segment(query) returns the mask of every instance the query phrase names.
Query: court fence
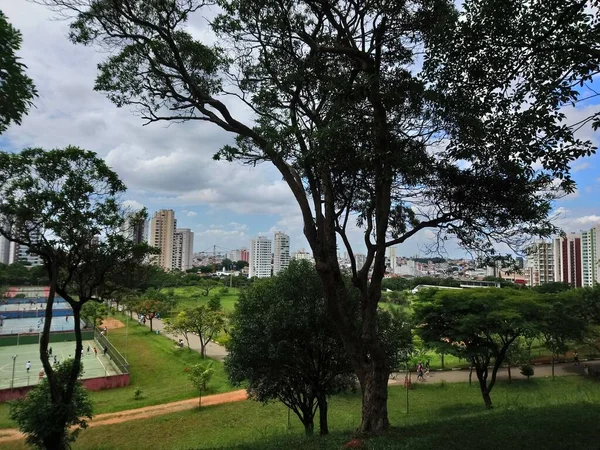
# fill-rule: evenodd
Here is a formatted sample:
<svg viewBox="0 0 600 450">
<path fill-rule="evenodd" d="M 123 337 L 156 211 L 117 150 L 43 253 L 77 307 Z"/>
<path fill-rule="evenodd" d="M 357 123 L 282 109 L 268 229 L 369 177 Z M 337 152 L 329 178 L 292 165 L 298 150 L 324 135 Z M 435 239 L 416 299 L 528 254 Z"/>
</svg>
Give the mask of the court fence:
<svg viewBox="0 0 600 450">
<path fill-rule="evenodd" d="M 94 332 L 94 338 L 99 345 L 100 349 L 104 349 L 106 347 L 108 356 L 109 356 L 112 362 L 116 367 L 122 374 L 129 374 L 129 363 L 125 358 L 114 346 L 108 339 L 105 335 L 103 335 L 97 328 Z"/>
<path fill-rule="evenodd" d="M 36 344 L 40 341 L 41 332 L 37 332 L 33 333 L 20 333 L 8 335 L 0 335 L 0 347 L 7 346 L 12 346 Z M 50 343 L 57 342 L 68 342 L 76 340 L 74 331 L 60 332 L 55 332 L 51 331 L 50 336 Z M 91 330 L 82 330 L 82 340 L 90 340 L 94 338 L 94 332 Z"/>
</svg>

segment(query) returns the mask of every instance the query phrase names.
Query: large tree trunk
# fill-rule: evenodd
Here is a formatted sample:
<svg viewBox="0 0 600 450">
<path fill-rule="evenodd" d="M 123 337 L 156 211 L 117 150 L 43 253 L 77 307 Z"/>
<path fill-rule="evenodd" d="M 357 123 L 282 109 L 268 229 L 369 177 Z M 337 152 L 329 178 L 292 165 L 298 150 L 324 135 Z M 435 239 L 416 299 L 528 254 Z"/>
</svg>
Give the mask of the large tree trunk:
<svg viewBox="0 0 600 450">
<path fill-rule="evenodd" d="M 508 368 L 508 377 L 509 383 L 512 383 L 511 369 L 511 365 L 509 361 L 507 368 Z"/>
<path fill-rule="evenodd" d="M 317 398 L 319 410 L 319 419 L 320 435 L 327 435 L 329 431 L 328 430 L 328 405 L 326 396 L 321 394 Z"/>
<path fill-rule="evenodd" d="M 556 379 L 555 378 L 555 357 L 553 352 L 552 356 L 551 365 L 551 370 L 552 380 Z"/>
<path fill-rule="evenodd" d="M 150 330 L 152 333 L 153 329 L 153 327 L 152 320 L 154 319 L 150 318 L 149 317 L 150 326 Z"/>
<path fill-rule="evenodd" d="M 492 409 L 493 407 L 490 395 L 490 390 L 488 386 L 487 379 L 487 367 L 488 361 L 485 362 L 485 367 L 480 367 L 478 364 L 475 368 L 477 377 L 479 382 L 480 389 L 484 403 L 487 409 Z"/>
<path fill-rule="evenodd" d="M 363 377 L 358 376 L 361 383 L 362 393 L 362 415 L 361 424 L 359 430 L 365 433 L 376 433 L 386 431 L 389 427 L 389 423 L 387 411 L 388 385 L 388 375 L 387 371 L 372 369 L 366 372 Z"/>
</svg>

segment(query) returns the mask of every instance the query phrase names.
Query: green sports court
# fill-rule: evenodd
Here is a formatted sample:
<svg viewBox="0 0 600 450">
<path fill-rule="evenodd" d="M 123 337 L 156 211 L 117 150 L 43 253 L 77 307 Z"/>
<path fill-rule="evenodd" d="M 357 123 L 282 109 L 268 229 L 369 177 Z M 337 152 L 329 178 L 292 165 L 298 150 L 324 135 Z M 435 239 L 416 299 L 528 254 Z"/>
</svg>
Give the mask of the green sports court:
<svg viewBox="0 0 600 450">
<path fill-rule="evenodd" d="M 39 374 L 42 369 L 42 364 L 39 357 L 39 344 L 29 344 L 25 345 L 0 346 L 0 390 L 15 387 L 19 387 L 37 384 L 39 380 Z M 120 362 L 111 356 L 113 349 L 105 355 L 102 347 L 94 340 L 85 340 L 83 344 L 83 354 L 82 358 L 83 372 L 82 379 L 86 379 L 118 375 L 123 373 Z M 75 349 L 75 341 L 67 342 L 51 342 L 52 354 L 49 361 L 53 363 L 54 355 L 59 363 L 74 355 Z M 27 373 L 26 366 L 28 361 L 31 361 L 31 369 Z M 96 347 L 98 353 L 96 357 L 92 348 Z M 13 360 L 14 362 L 14 380 L 13 377 Z M 86 352 L 89 345 L 90 353 Z"/>
</svg>

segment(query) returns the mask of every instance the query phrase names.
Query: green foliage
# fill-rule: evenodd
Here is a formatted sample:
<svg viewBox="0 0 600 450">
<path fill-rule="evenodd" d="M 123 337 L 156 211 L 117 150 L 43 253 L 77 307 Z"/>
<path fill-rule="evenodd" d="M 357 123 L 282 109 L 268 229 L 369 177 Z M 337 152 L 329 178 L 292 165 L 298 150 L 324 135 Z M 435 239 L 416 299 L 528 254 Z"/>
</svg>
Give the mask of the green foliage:
<svg viewBox="0 0 600 450">
<path fill-rule="evenodd" d="M 27 267 L 21 263 L 14 263 L 9 265 L 0 264 L 0 285 L 49 285 L 48 276 L 44 267 L 42 266 Z"/>
<path fill-rule="evenodd" d="M 249 395 L 262 403 L 276 398 L 290 408 L 304 424 L 307 432 L 312 432 L 314 414 L 318 397 L 325 398 L 351 386 L 349 361 L 339 337 L 333 328 L 327 312 L 318 275 L 312 265 L 305 261 L 293 261 L 287 269 L 272 279 L 259 280 L 241 295 L 231 321 L 232 328 L 228 354 L 225 364 L 230 380 L 235 384 L 247 383 Z M 384 320 L 391 321 L 391 317 L 385 316 Z"/>
<path fill-rule="evenodd" d="M 201 346 L 201 354 L 204 358 L 206 354 L 206 347 L 210 341 L 220 333 L 225 327 L 227 321 L 224 315 L 219 311 L 214 311 L 203 305 L 184 310 L 187 316 L 187 324 L 190 329 L 198 335 Z"/>
<path fill-rule="evenodd" d="M 138 387 L 134 389 L 133 396 L 134 400 L 140 400 L 143 396 L 143 391 Z"/>
<path fill-rule="evenodd" d="M 178 335 L 183 335 L 186 341 L 189 350 L 189 333 L 194 332 L 190 322 L 187 311 L 183 310 L 178 313 L 174 318 L 168 318 L 163 321 L 165 325 L 165 331 Z"/>
<path fill-rule="evenodd" d="M 87 428 L 87 419 L 92 419 L 92 405 L 88 398 L 88 394 L 79 381 L 75 383 L 72 400 L 69 404 L 53 401 L 50 386 L 46 377 L 41 382 L 30 390 L 25 398 L 17 400 L 11 404 L 10 413 L 11 418 L 18 423 L 19 428 L 26 436 L 26 442 L 40 448 L 47 448 L 64 449 L 69 448 L 69 443 L 75 441 L 81 429 Z M 71 386 L 70 376 L 74 360 L 65 360 L 58 365 L 53 373 L 56 378 L 56 388 L 62 396 Z"/>
<path fill-rule="evenodd" d="M 529 364 L 523 364 L 520 369 L 520 373 L 528 379 L 532 376 L 533 376 L 535 372 L 534 367 Z"/>
<path fill-rule="evenodd" d="M 234 264 L 235 269 L 239 271 L 241 271 L 243 268 L 248 266 L 249 265 L 247 261 L 237 260 Z"/>
<path fill-rule="evenodd" d="M 214 295 L 208 300 L 207 307 L 212 311 L 220 311 L 222 310 L 221 301 L 221 296 L 219 295 Z"/>
<path fill-rule="evenodd" d="M 38 94 L 31 79 L 24 72 L 25 66 L 16 55 L 20 48 L 22 41 L 21 33 L 10 24 L 4 14 L 0 10 L 0 68 L 2 73 L 0 87 L 0 136 L 12 122 L 20 126 L 22 118 L 33 104 L 33 100 Z"/>
<path fill-rule="evenodd" d="M 533 290 L 541 294 L 547 294 L 558 293 L 566 291 L 572 288 L 568 283 L 560 282 L 551 282 L 549 283 L 545 283 L 538 286 L 533 287 Z"/>
<path fill-rule="evenodd" d="M 81 317 L 92 327 L 100 326 L 103 318 L 105 318 L 108 314 L 108 309 L 106 303 L 100 303 L 93 301 L 84 304 L 81 310 Z"/>
<path fill-rule="evenodd" d="M 189 373 L 190 380 L 194 386 L 200 393 L 199 400 L 199 406 L 201 406 L 201 401 L 202 393 L 206 391 L 207 385 L 212 378 L 214 372 L 213 363 L 212 361 L 209 361 L 193 365 Z"/>
<path fill-rule="evenodd" d="M 425 343 L 430 343 L 445 352 L 470 360 L 475 368 L 486 407 L 491 407 L 490 393 L 495 384 L 497 371 L 503 363 L 511 345 L 520 337 L 535 332 L 539 324 L 541 308 L 534 293 L 500 289 L 469 289 L 456 291 L 440 290 L 419 295 L 413 304 L 418 333 Z M 492 360 L 493 364 L 490 381 L 488 379 L 488 370 Z"/>
<path fill-rule="evenodd" d="M 201 289 L 204 296 L 208 296 L 211 290 L 212 290 L 220 286 L 222 286 L 216 279 L 210 278 L 202 278 L 197 282 L 197 286 Z"/>
</svg>

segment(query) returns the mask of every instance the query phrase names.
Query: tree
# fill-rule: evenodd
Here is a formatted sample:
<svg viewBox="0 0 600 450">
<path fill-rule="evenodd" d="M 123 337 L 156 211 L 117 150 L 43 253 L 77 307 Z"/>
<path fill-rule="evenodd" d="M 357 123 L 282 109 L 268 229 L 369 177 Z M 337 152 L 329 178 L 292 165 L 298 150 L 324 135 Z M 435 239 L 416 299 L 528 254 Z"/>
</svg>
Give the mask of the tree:
<svg viewBox="0 0 600 450">
<path fill-rule="evenodd" d="M 234 266 L 237 271 L 241 271 L 243 268 L 248 266 L 249 265 L 247 261 L 246 261 L 239 260 L 234 263 Z"/>
<path fill-rule="evenodd" d="M 105 303 L 88 302 L 81 308 L 81 317 L 93 328 L 101 325 L 102 319 L 108 315 L 108 309 Z"/>
<path fill-rule="evenodd" d="M 220 312 L 210 310 L 206 305 L 200 305 L 193 308 L 184 310 L 188 317 L 190 329 L 194 331 L 199 337 L 201 348 L 201 354 L 203 358 L 206 356 L 206 347 L 213 337 L 223 330 L 226 324 L 226 320 L 223 314 Z"/>
<path fill-rule="evenodd" d="M 590 32 L 594 18 L 576 16 L 578 27 L 573 27 L 572 17 L 527 15 L 526 27 L 519 27 L 524 18 L 489 6 L 485 0 L 469 0 L 460 14 L 452 2 L 412 0 L 399 3 L 377 0 L 369 2 L 304 0 L 256 2 L 252 0 L 218 1 L 223 11 L 211 24 L 220 44 L 209 44 L 195 40 L 184 26 L 194 14 L 202 15 L 207 4 L 199 0 L 152 1 L 132 0 L 39 0 L 67 14 L 75 13 L 70 36 L 74 43 L 89 45 L 97 43 L 114 52 L 100 65 L 95 89 L 102 91 L 118 106 L 134 105 L 146 121 L 206 121 L 237 135 L 235 145 L 225 146 L 215 157 L 251 163 L 272 162 L 289 187 L 302 213 L 304 233 L 313 253 L 332 320 L 341 335 L 364 394 L 360 431 L 384 431 L 390 426 L 387 414 L 387 357 L 375 328 L 387 247 L 402 243 L 426 227 L 439 230 L 439 246 L 451 235 L 465 248 L 494 256 L 494 244 L 500 241 L 516 246 L 532 235 L 547 236 L 556 230 L 548 218 L 553 197 L 575 190 L 568 163 L 593 151 L 592 143 L 575 140 L 572 128 L 562 125 L 558 107 L 577 96 L 564 88 L 554 98 L 556 108 L 549 107 L 547 97 L 527 96 L 527 83 L 516 95 L 497 95 L 513 86 L 499 75 L 529 76 L 528 60 L 539 61 L 531 53 L 518 60 L 508 51 L 489 52 L 507 39 L 517 40 L 541 22 L 540 27 L 595 43 L 598 35 Z M 361 292 L 361 328 L 354 327 L 349 291 L 337 259 L 338 246 L 344 245 L 351 261 L 352 285 Z M 478 34 L 463 28 L 481 3 L 486 14 L 494 14 L 493 39 L 480 40 Z M 347 230 L 355 220 L 362 229 L 367 250 L 365 264 L 359 270 Z M 242 123 L 222 97 L 229 95 L 253 110 L 253 122 Z M 564 73 L 573 66 L 568 58 L 545 59 L 544 73 Z M 580 73 L 591 76 L 596 70 L 596 65 L 578 66 Z M 543 91 L 543 78 L 536 77 L 530 90 Z M 415 59 L 424 55 L 424 70 L 416 74 Z M 483 18 L 472 26 L 487 27 Z M 530 2 L 513 0 L 525 9 Z M 228 44 L 231 54 L 219 46 Z"/>
<path fill-rule="evenodd" d="M 207 303 L 207 306 L 209 310 L 217 312 L 222 310 L 221 301 L 221 297 L 218 293 L 209 299 Z"/>
<path fill-rule="evenodd" d="M 25 397 L 10 404 L 10 416 L 18 425 L 20 431 L 26 435 L 26 442 L 33 446 L 50 450 L 70 448 L 69 444 L 75 441 L 81 429 L 87 428 L 87 419 L 92 419 L 92 406 L 87 392 L 79 381 L 74 385 L 72 399 L 67 408 L 53 401 L 48 378 L 44 378 L 41 382 L 32 388 Z M 59 363 L 55 370 L 55 379 L 63 392 L 70 389 L 73 359 L 69 359 Z M 80 364 L 77 374 L 81 374 L 82 368 Z"/>
<path fill-rule="evenodd" d="M 586 326 L 588 325 L 586 318 L 582 316 L 581 303 L 574 296 L 570 296 L 558 294 L 547 294 L 541 297 L 543 306 L 537 326 L 537 331 L 541 334 L 545 347 L 552 352 L 552 379 L 554 379 L 555 371 L 555 360 L 561 353 L 565 353 L 569 348 L 570 341 L 582 341 L 585 335 Z M 568 294 L 569 290 L 564 292 Z"/>
<path fill-rule="evenodd" d="M 72 147 L 47 151 L 38 148 L 24 150 L 20 153 L 0 153 L 0 235 L 28 249 L 29 253 L 40 256 L 50 282 L 46 305 L 44 326 L 40 341 L 40 356 L 47 378 L 54 410 L 57 414 L 55 424 L 63 424 L 63 435 L 53 434 L 54 444 L 50 448 L 63 448 L 68 431 L 69 412 L 71 407 L 79 373 L 82 345 L 80 319 L 82 306 L 88 301 L 98 300 L 93 294 L 102 290 L 106 276 L 113 271 L 125 270 L 122 263 L 133 258 L 132 243 L 124 244 L 119 232 L 124 219 L 116 198 L 126 189 L 118 177 L 95 153 Z M 62 296 L 72 308 L 76 347 L 74 360 L 68 382 L 60 381 L 49 361 L 47 353 L 53 312 L 54 299 L 57 294 Z"/>
<path fill-rule="evenodd" d="M 205 279 L 201 279 L 198 283 L 199 288 L 200 287 L 203 296 L 208 296 L 211 290 L 212 290 L 222 285 L 216 280 L 211 278 L 203 278 Z"/>
<path fill-rule="evenodd" d="M 158 312 L 164 315 L 172 306 L 172 302 L 170 302 L 166 295 L 154 289 L 148 289 L 134 305 L 133 307 L 135 311 L 147 317 L 150 323 L 150 331 L 153 332 L 153 320 Z"/>
<path fill-rule="evenodd" d="M 20 125 L 22 118 L 33 104 L 33 99 L 38 96 L 33 82 L 25 73 L 26 66 L 20 62 L 16 54 L 19 50 L 22 42 L 22 37 L 20 32 L 12 27 L 4 14 L 0 10 L 0 77 L 2 81 L 0 85 L 0 135 L 13 123 Z"/>
<path fill-rule="evenodd" d="M 221 264 L 224 270 L 232 270 L 233 268 L 234 262 L 231 260 L 227 258 L 226 258 L 222 260 Z"/>
<path fill-rule="evenodd" d="M 351 386 L 351 366 L 340 339 L 329 319 L 318 274 L 312 265 L 306 261 L 292 261 L 289 267 L 273 279 L 259 280 L 241 295 L 232 318 L 231 340 L 225 366 L 230 380 L 236 385 L 247 383 L 249 396 L 264 403 L 274 399 L 279 400 L 294 412 L 303 424 L 307 434 L 312 434 L 314 427 L 314 417 L 318 407 L 320 414 L 320 434 L 328 434 L 327 409 L 327 398 Z"/>
<path fill-rule="evenodd" d="M 427 343 L 433 343 L 438 347 L 445 347 L 447 352 L 469 360 L 475 369 L 484 403 L 488 410 L 492 408 L 491 392 L 496 382 L 497 372 L 502 365 L 510 348 L 519 337 L 534 329 L 541 309 L 531 293 L 523 293 L 519 291 L 499 289 L 470 289 L 458 291 L 439 290 L 433 297 L 425 298 L 419 296 L 413 304 L 418 335 Z M 488 381 L 488 368 L 493 361 L 491 377 Z"/>
<path fill-rule="evenodd" d="M 206 391 L 207 387 L 207 384 L 211 379 L 214 372 L 213 361 L 201 363 L 192 366 L 190 373 L 190 380 L 194 386 L 199 392 L 199 408 L 201 405 L 202 393 Z"/>
<path fill-rule="evenodd" d="M 175 318 L 169 318 L 164 320 L 165 327 L 165 331 L 176 334 L 180 334 L 183 335 L 186 341 L 188 349 L 190 349 L 189 340 L 188 334 L 193 331 L 193 328 L 191 327 L 187 312 L 185 310 L 179 312 Z"/>
</svg>

